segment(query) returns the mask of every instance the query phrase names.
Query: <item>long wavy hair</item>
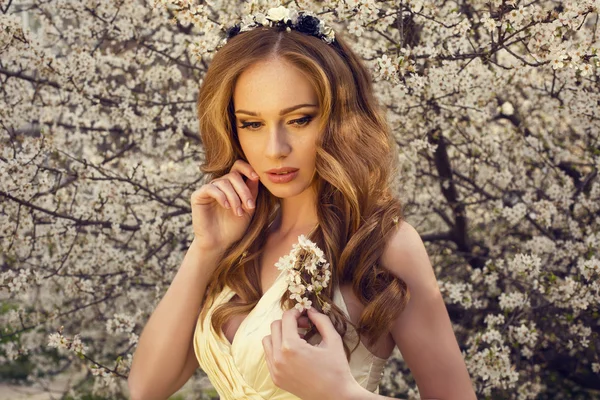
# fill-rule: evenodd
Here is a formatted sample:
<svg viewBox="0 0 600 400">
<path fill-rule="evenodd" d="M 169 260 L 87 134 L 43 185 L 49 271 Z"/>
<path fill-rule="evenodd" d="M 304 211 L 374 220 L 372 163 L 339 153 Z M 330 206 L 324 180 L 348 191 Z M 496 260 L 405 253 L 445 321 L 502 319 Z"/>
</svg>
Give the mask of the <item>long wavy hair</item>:
<svg viewBox="0 0 600 400">
<path fill-rule="evenodd" d="M 321 124 L 316 156 L 316 182 L 318 226 L 307 237 L 322 249 L 331 267 L 332 275 L 330 283 L 319 295 L 332 305 L 330 317 L 338 333 L 345 338 L 349 324 L 372 345 L 391 328 L 391 324 L 408 303 L 409 295 L 406 283 L 378 265 L 387 241 L 403 220 L 403 205 L 393 196 L 392 179 L 398 170 L 395 144 L 383 112 L 374 96 L 369 72 L 341 35 L 336 33 L 336 42 L 330 45 L 319 39 L 296 31 L 287 32 L 268 27 L 261 27 L 239 34 L 230 39 L 215 55 L 200 87 L 198 103 L 199 128 L 206 157 L 200 168 L 209 181 L 227 174 L 237 158 L 247 161 L 238 140 L 233 107 L 234 84 L 241 73 L 254 63 L 273 58 L 279 58 L 291 63 L 304 72 L 318 95 Z M 274 221 L 280 202 L 261 183 L 254 214 L 247 230 L 240 240 L 231 244 L 224 252 L 207 287 L 200 317 L 203 321 L 215 298 L 227 284 L 239 297 L 241 301 L 221 304 L 216 307 L 210 322 L 217 333 L 231 316 L 249 313 L 261 299 L 259 259 L 267 238 L 268 227 Z M 351 282 L 354 293 L 365 307 L 356 327 L 333 302 L 334 286 Z M 283 310 L 294 306 L 286 290 L 280 303 Z M 344 349 L 348 360 L 360 342 L 350 351 L 344 339 Z M 304 338 L 308 340 L 317 332 L 313 325 Z M 313 297 L 313 306 L 322 312 L 319 302 Z"/>
</svg>

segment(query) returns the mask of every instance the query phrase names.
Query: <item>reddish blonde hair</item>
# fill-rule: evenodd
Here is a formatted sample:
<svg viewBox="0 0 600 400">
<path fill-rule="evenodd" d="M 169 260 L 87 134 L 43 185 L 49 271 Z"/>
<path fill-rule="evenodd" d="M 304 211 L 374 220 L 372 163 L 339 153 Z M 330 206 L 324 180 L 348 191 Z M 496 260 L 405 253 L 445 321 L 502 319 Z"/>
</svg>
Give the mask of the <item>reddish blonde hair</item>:
<svg viewBox="0 0 600 400">
<path fill-rule="evenodd" d="M 392 178 L 398 172 L 395 143 L 384 115 L 373 94 L 370 74 L 359 58 L 349 47 L 341 35 L 336 33 L 337 44 L 330 45 L 319 39 L 293 30 L 289 32 L 263 27 L 244 32 L 232 38 L 215 55 L 201 85 L 198 104 L 200 132 L 206 156 L 201 168 L 210 180 L 226 175 L 237 158 L 247 161 L 238 141 L 233 106 L 233 92 L 237 77 L 252 64 L 271 58 L 280 58 L 291 63 L 304 72 L 318 95 L 322 125 L 319 132 L 324 132 L 317 146 L 316 162 L 319 226 L 308 237 L 323 250 L 332 270 L 331 284 L 321 292 L 321 297 L 332 305 L 330 316 L 339 334 L 345 337 L 348 322 L 373 345 L 377 339 L 388 332 L 393 321 L 404 308 L 410 296 L 406 283 L 379 266 L 379 260 L 387 241 L 403 219 L 402 205 L 391 189 Z M 254 215 L 245 235 L 226 249 L 208 285 L 200 318 L 204 320 L 208 308 L 218 293 L 227 285 L 241 298 L 239 303 L 230 302 L 216 306 L 211 323 L 218 333 L 223 323 L 234 315 L 247 313 L 254 308 L 261 296 L 258 260 L 266 240 L 267 227 L 275 218 L 278 201 L 261 183 Z M 353 292 L 365 306 L 357 326 L 353 325 L 333 302 L 333 286 L 351 282 Z M 291 308 L 293 303 L 285 293 L 280 300 L 283 309 Z M 317 331 L 314 327 L 305 335 L 307 340 Z M 347 359 L 352 353 L 344 342 Z M 315 298 L 312 305 L 321 311 Z"/>
</svg>

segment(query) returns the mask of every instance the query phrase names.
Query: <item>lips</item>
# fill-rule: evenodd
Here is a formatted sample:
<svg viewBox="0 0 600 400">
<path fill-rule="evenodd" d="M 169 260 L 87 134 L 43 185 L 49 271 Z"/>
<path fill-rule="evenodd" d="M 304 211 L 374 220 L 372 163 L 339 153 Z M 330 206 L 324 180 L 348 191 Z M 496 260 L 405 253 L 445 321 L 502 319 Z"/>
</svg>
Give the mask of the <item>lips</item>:
<svg viewBox="0 0 600 400">
<path fill-rule="evenodd" d="M 276 184 L 283 184 L 288 183 L 292 181 L 298 176 L 299 172 L 298 170 L 290 172 L 279 174 L 268 172 L 267 175 L 268 179 L 272 182 Z"/>
<path fill-rule="evenodd" d="M 281 167 L 283 168 L 272 169 L 267 171 L 267 173 L 276 174 L 283 174 L 297 171 L 298 170 L 297 168 L 287 167 Z"/>
</svg>

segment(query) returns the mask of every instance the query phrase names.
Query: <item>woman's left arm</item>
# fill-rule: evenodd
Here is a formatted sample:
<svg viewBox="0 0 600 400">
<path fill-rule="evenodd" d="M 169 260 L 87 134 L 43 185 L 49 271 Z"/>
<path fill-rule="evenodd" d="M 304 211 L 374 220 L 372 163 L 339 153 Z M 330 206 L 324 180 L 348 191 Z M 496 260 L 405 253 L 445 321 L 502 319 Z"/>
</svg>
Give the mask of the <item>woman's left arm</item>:
<svg viewBox="0 0 600 400">
<path fill-rule="evenodd" d="M 410 299 L 405 308 L 394 322 L 390 332 L 417 384 L 422 399 L 461 400 L 476 399 L 471 380 L 457 342 L 445 304 L 439 289 L 435 275 L 424 245 L 417 231 L 404 220 L 395 234 L 388 243 L 381 258 L 381 266 L 405 281 L 409 289 Z M 369 392 L 361 387 L 354 389 L 359 392 L 349 397 L 359 399 L 371 399 L 388 398 Z"/>
<path fill-rule="evenodd" d="M 387 244 L 381 259 L 382 266 L 406 282 L 411 296 L 405 308 L 393 323 L 390 333 L 415 379 L 422 399 L 453 400 L 465 400 L 476 399 L 469 374 L 460 350 L 426 250 L 418 232 L 406 222 L 402 222 L 399 228 Z M 390 399 L 387 397 L 373 393 L 359 385 L 353 377 L 345 356 L 341 338 L 326 315 L 310 310 L 308 316 L 317 328 L 323 339 L 319 345 L 313 347 L 300 337 L 297 330 L 301 314 L 295 309 L 284 312 L 282 319 L 274 322 L 271 327 L 272 334 L 263 339 L 267 363 L 273 380 L 276 385 L 304 399 Z"/>
</svg>

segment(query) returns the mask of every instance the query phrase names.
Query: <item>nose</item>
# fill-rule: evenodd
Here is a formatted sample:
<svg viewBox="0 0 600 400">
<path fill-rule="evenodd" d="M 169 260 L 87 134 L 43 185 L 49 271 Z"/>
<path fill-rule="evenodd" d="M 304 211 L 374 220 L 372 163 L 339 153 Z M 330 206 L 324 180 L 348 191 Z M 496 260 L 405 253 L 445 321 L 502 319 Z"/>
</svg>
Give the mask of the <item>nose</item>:
<svg viewBox="0 0 600 400">
<path fill-rule="evenodd" d="M 265 156 L 275 159 L 279 159 L 288 155 L 291 151 L 291 147 L 289 141 L 288 133 L 284 126 L 278 125 L 280 124 L 276 124 L 268 131 L 268 137 L 266 146 L 265 151 Z"/>
</svg>

